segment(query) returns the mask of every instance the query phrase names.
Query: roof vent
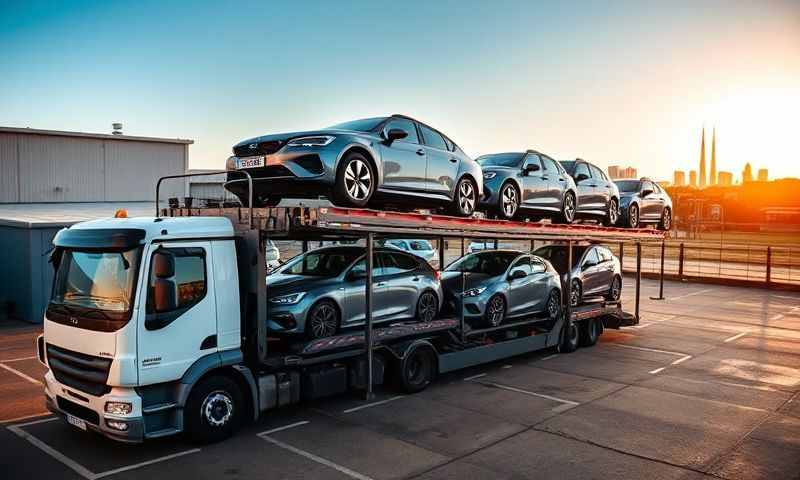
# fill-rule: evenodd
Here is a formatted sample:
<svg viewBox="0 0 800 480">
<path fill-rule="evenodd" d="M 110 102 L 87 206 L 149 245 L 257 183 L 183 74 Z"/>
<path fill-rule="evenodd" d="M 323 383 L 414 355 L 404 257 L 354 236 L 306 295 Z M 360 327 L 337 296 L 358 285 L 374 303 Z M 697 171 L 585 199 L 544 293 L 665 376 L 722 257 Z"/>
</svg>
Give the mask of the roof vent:
<svg viewBox="0 0 800 480">
<path fill-rule="evenodd" d="M 124 133 L 122 132 L 123 124 L 121 123 L 112 123 L 112 134 L 115 135 L 121 135 Z"/>
</svg>

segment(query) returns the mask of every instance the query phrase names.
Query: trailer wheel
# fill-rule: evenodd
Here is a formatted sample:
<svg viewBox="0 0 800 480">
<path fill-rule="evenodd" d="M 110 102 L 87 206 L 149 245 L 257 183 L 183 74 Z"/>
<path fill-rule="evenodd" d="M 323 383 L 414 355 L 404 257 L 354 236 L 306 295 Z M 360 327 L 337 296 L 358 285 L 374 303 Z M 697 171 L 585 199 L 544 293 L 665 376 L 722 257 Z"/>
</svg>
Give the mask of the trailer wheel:
<svg viewBox="0 0 800 480">
<path fill-rule="evenodd" d="M 401 363 L 399 372 L 401 389 L 407 393 L 416 393 L 423 390 L 433 381 L 436 371 L 436 364 L 435 355 L 431 348 L 422 346 L 415 348 L 405 356 Z"/>
<path fill-rule="evenodd" d="M 578 349 L 580 338 L 580 328 L 575 322 L 567 321 L 564 326 L 562 333 L 561 343 L 559 345 L 559 353 L 570 353 Z"/>
<path fill-rule="evenodd" d="M 580 345 L 584 347 L 589 347 L 595 345 L 599 338 L 601 332 L 600 331 L 599 319 L 590 318 L 583 321 L 581 326 Z"/>
<path fill-rule="evenodd" d="M 202 443 L 209 443 L 223 440 L 231 436 L 238 427 L 242 418 L 243 410 L 242 394 L 237 383 L 225 376 L 215 375 L 203 379 L 195 385 L 190 394 L 184 409 L 184 424 L 186 433 L 189 439 Z"/>
</svg>

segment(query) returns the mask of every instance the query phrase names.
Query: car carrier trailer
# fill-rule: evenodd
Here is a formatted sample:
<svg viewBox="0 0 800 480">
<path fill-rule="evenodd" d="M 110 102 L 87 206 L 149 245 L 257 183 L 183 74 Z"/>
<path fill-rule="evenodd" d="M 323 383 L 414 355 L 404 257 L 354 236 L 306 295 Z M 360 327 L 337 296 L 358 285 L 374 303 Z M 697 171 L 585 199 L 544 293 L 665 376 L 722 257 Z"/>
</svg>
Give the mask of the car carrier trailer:
<svg viewBox="0 0 800 480">
<path fill-rule="evenodd" d="M 562 287 L 562 313 L 556 319 L 532 317 L 489 328 L 472 328 L 464 321 L 464 312 L 428 322 L 398 322 L 374 328 L 372 320 L 373 287 L 372 270 L 374 240 L 407 237 L 459 241 L 464 254 L 464 238 L 531 241 L 566 242 L 571 260 L 573 243 L 635 241 L 640 249 L 642 242 L 663 242 L 663 233 L 655 230 L 610 228 L 591 225 L 558 225 L 321 206 L 312 201 L 265 208 L 188 208 L 173 204 L 159 210 L 159 188 L 162 180 L 197 175 L 191 174 L 163 177 L 156 188 L 156 217 L 111 219 L 75 225 L 56 235 L 53 261 L 57 269 L 65 253 L 86 251 L 98 255 L 135 251 L 135 263 L 125 259 L 126 268 L 136 272 L 129 320 L 115 323 L 51 305 L 45 317 L 44 334 L 38 338 L 39 359 L 47 366 L 45 394 L 48 408 L 79 428 L 93 430 L 116 440 L 134 442 L 185 432 L 194 440 L 209 441 L 225 438 L 244 420 L 256 420 L 262 412 L 285 405 L 360 389 L 371 399 L 374 384 L 392 383 L 408 393 L 422 390 L 439 374 L 552 347 L 568 353 L 581 345 L 593 345 L 603 328 L 638 324 L 641 267 L 637 260 L 635 314 L 624 313 L 620 304 L 599 299 L 572 309 Z M 363 239 L 366 243 L 365 326 L 361 329 L 311 341 L 276 341 L 268 336 L 265 246 L 269 240 L 301 240 L 305 251 L 309 241 Z M 175 286 L 175 255 L 204 259 L 204 283 L 195 303 L 181 310 L 169 293 Z M 444 248 L 439 248 L 440 266 L 444 265 Z"/>
</svg>

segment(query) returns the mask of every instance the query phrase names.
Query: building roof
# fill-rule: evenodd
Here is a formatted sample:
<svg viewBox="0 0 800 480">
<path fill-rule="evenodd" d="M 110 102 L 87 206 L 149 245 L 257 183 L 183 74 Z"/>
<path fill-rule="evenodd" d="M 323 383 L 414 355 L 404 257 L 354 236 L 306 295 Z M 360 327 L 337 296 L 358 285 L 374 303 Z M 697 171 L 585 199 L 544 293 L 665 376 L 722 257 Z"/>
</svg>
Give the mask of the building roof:
<svg viewBox="0 0 800 480">
<path fill-rule="evenodd" d="M 117 209 L 126 209 L 130 217 L 151 216 L 155 213 L 155 202 L 93 202 L 89 203 L 56 203 L 0 204 L 0 226 L 6 226 L 20 228 L 58 228 L 72 225 L 79 222 L 113 217 Z"/>
<path fill-rule="evenodd" d="M 74 137 L 106 140 L 127 141 L 150 142 L 154 143 L 193 144 L 194 140 L 189 139 L 169 138 L 147 137 L 125 135 L 121 135 L 94 133 L 66 131 L 46 130 L 28 128 L 6 127 L 0 126 L 0 133 L 27 134 L 50 136 Z"/>
</svg>

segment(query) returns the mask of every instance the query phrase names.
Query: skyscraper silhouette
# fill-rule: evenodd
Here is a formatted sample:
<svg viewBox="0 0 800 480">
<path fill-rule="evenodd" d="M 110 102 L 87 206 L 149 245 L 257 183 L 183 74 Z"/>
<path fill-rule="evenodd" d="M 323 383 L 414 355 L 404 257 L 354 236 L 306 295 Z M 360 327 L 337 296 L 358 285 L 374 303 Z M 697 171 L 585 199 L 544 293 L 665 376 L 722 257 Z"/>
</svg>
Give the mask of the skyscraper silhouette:
<svg viewBox="0 0 800 480">
<path fill-rule="evenodd" d="M 716 157 L 715 150 L 715 126 L 712 131 L 712 146 L 711 151 L 710 172 L 709 185 L 716 185 L 717 183 Z"/>
<path fill-rule="evenodd" d="M 698 179 L 699 183 L 699 187 L 702 188 L 706 186 L 706 172 L 705 149 L 705 131 L 703 126 L 701 137 L 701 150 L 700 154 L 699 177 Z"/>
</svg>

